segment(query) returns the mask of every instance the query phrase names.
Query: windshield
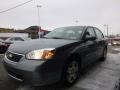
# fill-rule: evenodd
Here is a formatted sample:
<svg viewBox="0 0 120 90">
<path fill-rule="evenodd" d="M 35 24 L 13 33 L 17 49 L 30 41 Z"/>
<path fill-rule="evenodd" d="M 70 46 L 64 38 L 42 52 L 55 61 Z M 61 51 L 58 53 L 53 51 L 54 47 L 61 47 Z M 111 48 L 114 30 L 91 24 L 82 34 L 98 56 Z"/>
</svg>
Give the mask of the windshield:
<svg viewBox="0 0 120 90">
<path fill-rule="evenodd" d="M 80 39 L 81 35 L 83 31 L 83 27 L 75 26 L 73 27 L 66 27 L 58 28 L 56 29 L 44 36 L 44 38 L 48 38 L 59 39 L 67 39 L 76 40 Z"/>
</svg>

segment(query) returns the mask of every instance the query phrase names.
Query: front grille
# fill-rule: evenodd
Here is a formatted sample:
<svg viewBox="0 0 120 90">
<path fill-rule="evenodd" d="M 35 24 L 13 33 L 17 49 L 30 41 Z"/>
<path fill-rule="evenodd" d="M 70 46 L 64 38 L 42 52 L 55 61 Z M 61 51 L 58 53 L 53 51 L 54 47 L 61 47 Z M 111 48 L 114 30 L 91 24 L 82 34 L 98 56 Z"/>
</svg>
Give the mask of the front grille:
<svg viewBox="0 0 120 90">
<path fill-rule="evenodd" d="M 6 57 L 10 60 L 15 62 L 19 62 L 22 57 L 22 55 L 18 54 L 8 51 L 6 53 Z"/>
<path fill-rule="evenodd" d="M 13 72 L 9 70 L 7 70 L 8 74 L 9 74 L 16 78 L 23 80 L 23 76 L 19 74 Z"/>
</svg>

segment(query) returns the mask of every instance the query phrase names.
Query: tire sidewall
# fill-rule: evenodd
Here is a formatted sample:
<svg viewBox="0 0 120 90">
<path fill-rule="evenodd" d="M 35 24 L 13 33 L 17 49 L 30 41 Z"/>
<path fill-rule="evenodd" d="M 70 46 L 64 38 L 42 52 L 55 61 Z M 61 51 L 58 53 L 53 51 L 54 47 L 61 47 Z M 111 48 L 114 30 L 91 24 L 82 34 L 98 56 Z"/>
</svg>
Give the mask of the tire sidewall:
<svg viewBox="0 0 120 90">
<path fill-rule="evenodd" d="M 62 76 L 62 80 L 61 78 L 62 82 L 62 85 L 64 86 L 71 87 L 75 82 L 76 84 L 77 79 L 78 81 L 80 70 L 80 65 L 78 61 L 79 59 L 75 57 L 73 57 L 69 60 L 68 60 L 63 69 Z M 67 70 L 69 66 L 73 61 L 76 61 L 78 64 L 78 70 L 77 77 L 72 83 L 68 82 L 67 75 Z"/>
<path fill-rule="evenodd" d="M 102 55 L 100 59 L 100 61 L 105 61 L 107 57 L 107 48 L 104 48 L 103 51 Z"/>
<path fill-rule="evenodd" d="M 103 59 L 105 60 L 107 57 L 107 48 L 104 48 L 103 53 Z"/>
</svg>

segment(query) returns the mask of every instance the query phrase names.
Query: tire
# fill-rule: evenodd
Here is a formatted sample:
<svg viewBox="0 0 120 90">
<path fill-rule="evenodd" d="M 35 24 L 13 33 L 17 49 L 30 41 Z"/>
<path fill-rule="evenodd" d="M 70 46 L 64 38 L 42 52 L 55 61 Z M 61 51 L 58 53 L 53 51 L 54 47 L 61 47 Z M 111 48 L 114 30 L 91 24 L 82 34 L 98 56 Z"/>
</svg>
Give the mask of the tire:
<svg viewBox="0 0 120 90">
<path fill-rule="evenodd" d="M 78 81 L 80 70 L 80 64 L 78 62 L 79 59 L 74 57 L 72 57 L 70 61 L 66 63 L 66 64 L 63 70 L 62 77 L 62 85 L 66 87 L 71 87 L 75 82 L 76 84 L 77 79 Z"/>
<path fill-rule="evenodd" d="M 100 61 L 105 61 L 107 57 L 107 48 L 104 48 L 102 56 L 100 59 Z"/>
<path fill-rule="evenodd" d="M 115 84 L 115 86 L 113 90 L 120 90 L 120 78 Z"/>
</svg>

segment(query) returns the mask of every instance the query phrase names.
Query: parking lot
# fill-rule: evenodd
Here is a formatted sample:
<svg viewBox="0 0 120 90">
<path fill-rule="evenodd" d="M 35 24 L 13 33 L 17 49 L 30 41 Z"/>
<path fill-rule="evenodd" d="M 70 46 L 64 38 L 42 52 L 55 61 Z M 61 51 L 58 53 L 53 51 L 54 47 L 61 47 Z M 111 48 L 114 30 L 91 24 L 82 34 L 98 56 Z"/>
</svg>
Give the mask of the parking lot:
<svg viewBox="0 0 120 90">
<path fill-rule="evenodd" d="M 104 62 L 97 62 L 93 65 L 92 66 L 88 66 L 81 74 L 81 76 L 77 83 L 73 86 L 68 90 L 113 90 L 114 87 L 116 82 L 120 76 L 120 48 L 118 47 L 110 47 L 108 51 L 108 56 L 106 61 Z M 2 53 L 0 56 L 0 90 L 32 90 L 34 89 L 30 87 L 32 86 L 22 84 L 20 83 L 14 82 L 9 79 L 8 78 L 5 70 L 4 69 L 3 65 L 2 64 L 2 60 L 4 55 Z M 63 88 L 60 86 L 56 84 L 53 85 L 41 87 L 39 87 L 36 89 L 43 90 L 59 90 L 57 89 L 62 90 L 60 89 L 65 90 L 67 89 Z"/>
</svg>

